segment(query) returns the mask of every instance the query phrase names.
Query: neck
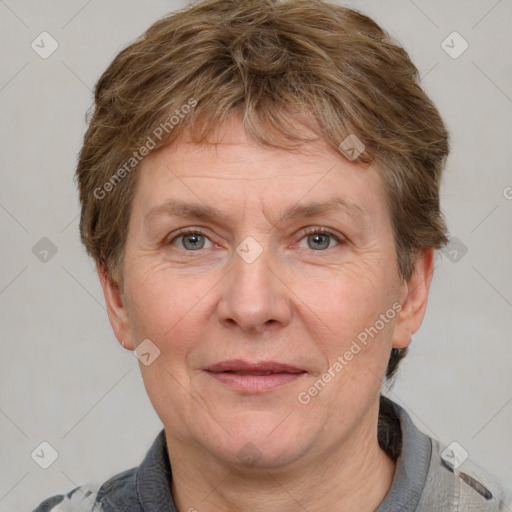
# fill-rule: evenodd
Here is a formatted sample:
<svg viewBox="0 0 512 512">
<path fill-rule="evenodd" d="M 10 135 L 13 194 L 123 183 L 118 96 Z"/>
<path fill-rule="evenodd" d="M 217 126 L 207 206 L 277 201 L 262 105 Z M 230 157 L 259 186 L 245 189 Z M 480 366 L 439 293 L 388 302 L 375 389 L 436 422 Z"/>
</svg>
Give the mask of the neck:
<svg viewBox="0 0 512 512">
<path fill-rule="evenodd" d="M 278 469 L 251 469 L 239 471 L 207 456 L 203 452 L 199 458 L 191 457 L 190 448 L 167 437 L 173 475 L 172 491 L 179 512 L 226 512 L 234 510 L 242 512 L 262 512 L 270 510 L 277 512 L 295 512 L 299 510 L 330 512 L 349 511 L 374 512 L 390 489 L 395 469 L 395 462 L 380 448 L 377 438 L 377 415 L 367 424 L 373 428 L 363 429 L 363 425 L 339 446 L 330 446 L 327 450 L 319 451 L 304 464 Z"/>
</svg>

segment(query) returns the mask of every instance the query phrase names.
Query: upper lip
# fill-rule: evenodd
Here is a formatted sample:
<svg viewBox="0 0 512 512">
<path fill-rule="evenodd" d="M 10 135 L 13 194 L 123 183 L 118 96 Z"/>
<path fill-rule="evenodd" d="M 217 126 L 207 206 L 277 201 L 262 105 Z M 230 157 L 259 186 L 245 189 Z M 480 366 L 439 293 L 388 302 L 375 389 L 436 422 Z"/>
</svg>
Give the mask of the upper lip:
<svg viewBox="0 0 512 512">
<path fill-rule="evenodd" d="M 256 373 L 262 372 L 279 373 L 302 373 L 306 371 L 291 365 L 273 361 L 249 362 L 242 360 L 226 360 L 207 367 L 205 370 L 211 372 L 217 373 L 226 372 L 233 372 Z"/>
</svg>

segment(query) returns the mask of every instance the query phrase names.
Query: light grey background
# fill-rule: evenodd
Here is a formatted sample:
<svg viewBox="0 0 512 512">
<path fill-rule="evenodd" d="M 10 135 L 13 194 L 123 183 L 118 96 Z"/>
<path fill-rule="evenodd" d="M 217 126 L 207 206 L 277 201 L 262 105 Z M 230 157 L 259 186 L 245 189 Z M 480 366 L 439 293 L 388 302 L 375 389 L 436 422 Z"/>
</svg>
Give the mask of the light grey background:
<svg viewBox="0 0 512 512">
<path fill-rule="evenodd" d="M 2 263 L 0 271 L 0 303 L 2 323 L 0 409 L 0 512 L 30 510 L 42 499 L 88 481 L 102 481 L 118 471 L 137 465 L 161 427 L 145 393 L 135 357 L 119 346 L 111 331 L 93 264 L 84 254 L 78 238 L 78 201 L 72 175 L 85 126 L 84 113 L 92 103 L 92 86 L 115 55 L 161 15 L 187 4 L 183 1 L 65 0 L 42 2 L 23 0 L 0 0 L 0 66 L 1 158 L 0 221 L 2 232 Z M 453 147 L 443 185 L 442 200 L 451 233 L 467 247 L 466 255 L 455 242 L 451 254 L 439 255 L 427 316 L 390 394 L 409 410 L 420 428 L 445 442 L 458 441 L 475 460 L 512 482 L 512 264 L 512 175 L 511 171 L 512 73 L 510 57 L 512 6 L 511 0 L 363 0 L 344 3 L 370 14 L 406 46 L 421 72 L 424 87 L 438 105 L 451 131 Z M 32 460 L 31 453 L 43 441 L 50 442 L 60 456 L 46 471 Z M 60 46 L 48 59 L 42 59 L 30 46 L 43 30 L 49 32 Z M 467 50 L 455 60 L 440 45 L 455 30 L 470 44 Z M 55 244 L 58 252 L 44 263 L 33 253 L 32 247 L 45 236 Z M 451 38 L 445 43 L 459 50 L 461 41 Z"/>
</svg>

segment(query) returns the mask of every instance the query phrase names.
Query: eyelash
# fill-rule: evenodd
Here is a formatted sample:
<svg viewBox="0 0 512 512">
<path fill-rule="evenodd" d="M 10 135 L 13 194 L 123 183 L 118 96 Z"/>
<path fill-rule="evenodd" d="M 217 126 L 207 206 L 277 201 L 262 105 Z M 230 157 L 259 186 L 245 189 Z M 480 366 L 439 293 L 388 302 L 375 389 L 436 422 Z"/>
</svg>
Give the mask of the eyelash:
<svg viewBox="0 0 512 512">
<path fill-rule="evenodd" d="M 333 238 L 337 243 L 341 245 L 347 242 L 345 238 L 338 235 L 326 228 L 316 227 L 311 227 L 305 229 L 299 241 L 308 236 L 314 234 L 320 234 L 329 236 Z M 188 229 L 179 230 L 178 234 L 171 239 L 167 244 L 170 245 L 179 238 L 190 235 L 194 235 L 194 234 L 203 236 L 209 239 L 208 235 L 200 228 L 186 228 Z"/>
</svg>

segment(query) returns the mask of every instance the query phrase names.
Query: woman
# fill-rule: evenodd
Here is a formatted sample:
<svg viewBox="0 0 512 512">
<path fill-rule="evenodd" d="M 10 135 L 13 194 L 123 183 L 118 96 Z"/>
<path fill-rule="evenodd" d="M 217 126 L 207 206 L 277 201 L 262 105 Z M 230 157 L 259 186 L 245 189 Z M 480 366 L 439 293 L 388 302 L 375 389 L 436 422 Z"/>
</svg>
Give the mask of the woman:
<svg viewBox="0 0 512 512">
<path fill-rule="evenodd" d="M 83 244 L 96 263 L 113 329 L 122 346 L 137 353 L 147 393 L 164 427 L 142 464 L 93 489 L 79 488 L 69 495 L 50 498 L 37 511 L 77 508 L 106 511 L 368 511 L 506 510 L 496 482 L 464 459 L 456 446 L 444 447 L 415 428 L 404 409 L 379 395 L 383 379 L 391 378 L 424 316 L 433 269 L 433 253 L 448 241 L 439 203 L 439 184 L 448 149 L 448 135 L 439 113 L 418 84 L 417 71 L 404 50 L 366 15 L 320 0 L 205 1 L 161 20 L 115 58 L 96 85 L 95 106 L 76 170 L 82 209 L 80 228 Z"/>
</svg>

